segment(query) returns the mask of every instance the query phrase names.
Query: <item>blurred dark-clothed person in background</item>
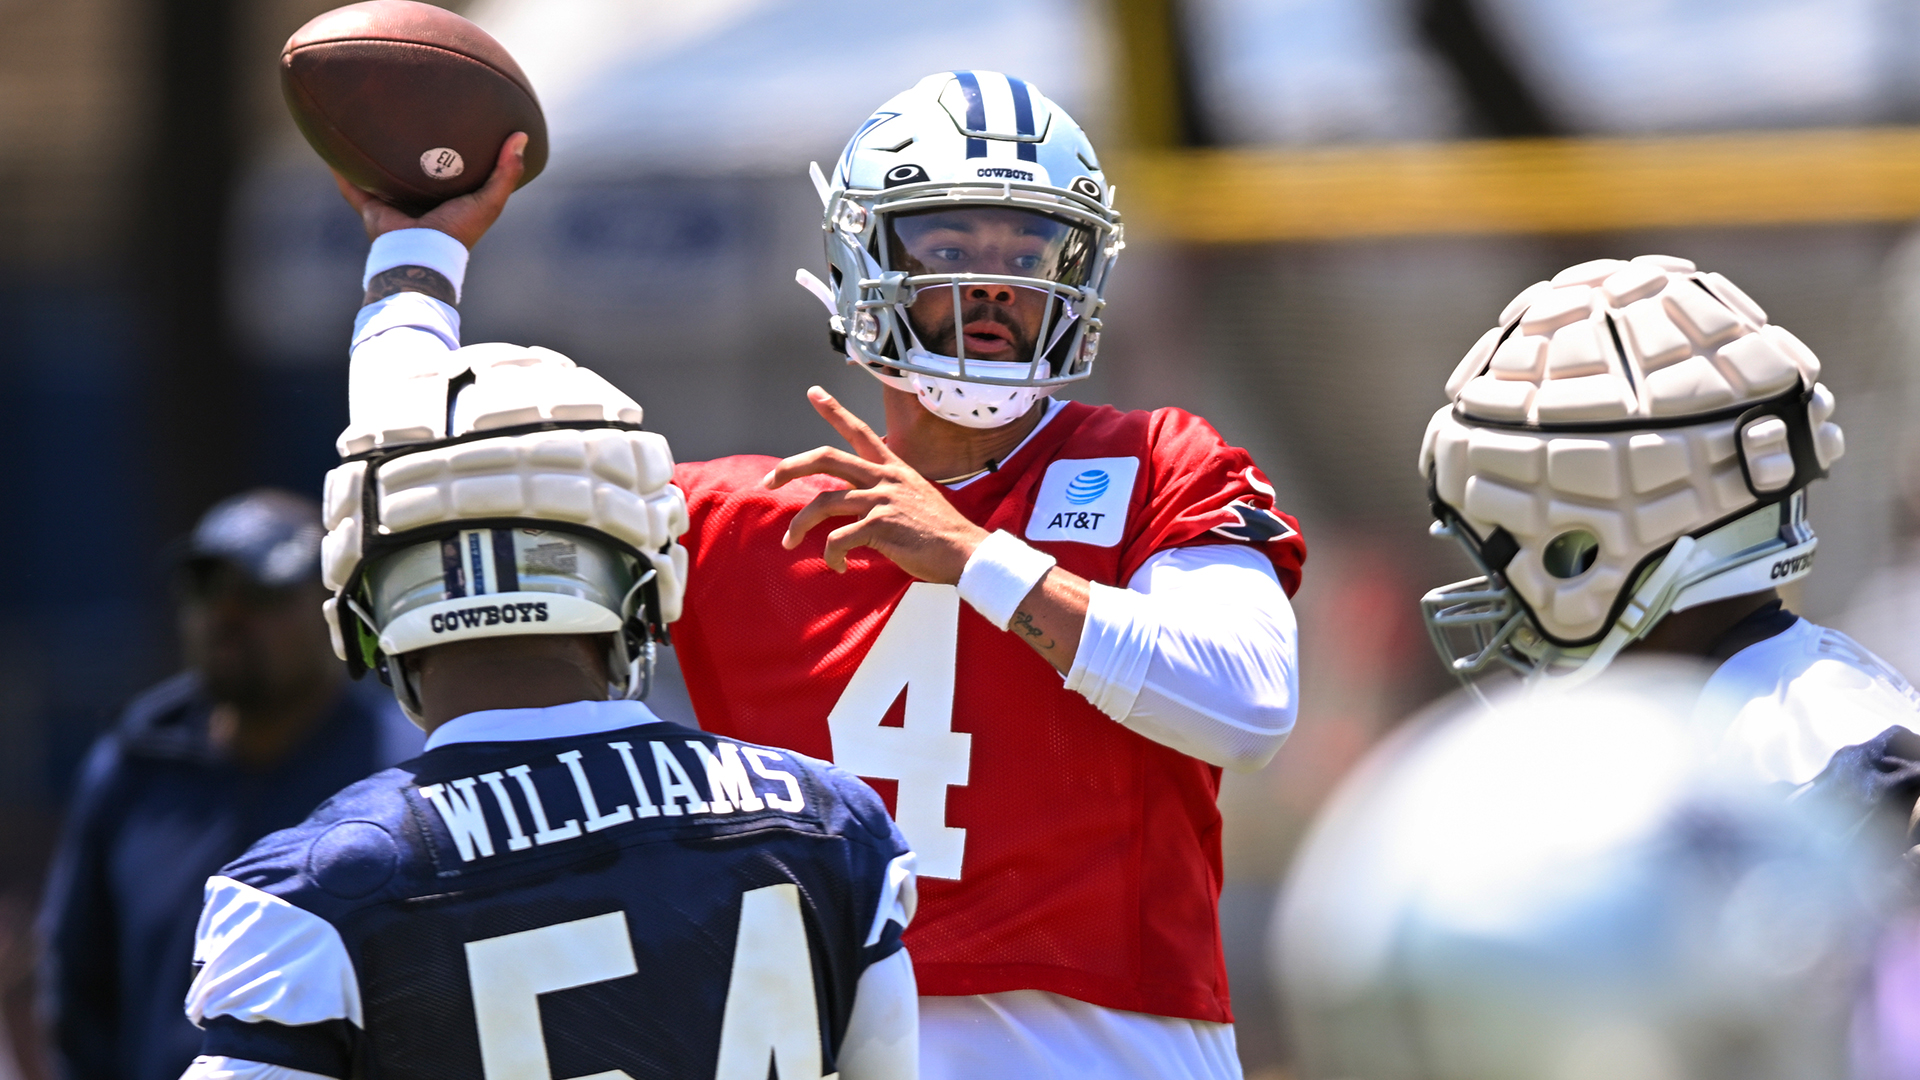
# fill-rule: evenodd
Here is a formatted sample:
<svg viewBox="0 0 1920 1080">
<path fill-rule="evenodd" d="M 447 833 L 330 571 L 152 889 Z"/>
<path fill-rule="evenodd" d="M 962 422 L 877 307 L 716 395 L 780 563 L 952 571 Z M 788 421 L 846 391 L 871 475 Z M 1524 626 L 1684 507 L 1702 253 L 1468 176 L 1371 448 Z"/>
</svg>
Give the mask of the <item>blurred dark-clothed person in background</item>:
<svg viewBox="0 0 1920 1080">
<path fill-rule="evenodd" d="M 192 979 L 192 946 L 206 878 L 269 832 L 295 825 L 331 794 L 355 780 L 420 752 L 422 740 L 381 685 L 348 683 L 331 649 L 320 606 L 325 595 L 319 574 L 320 508 L 314 501 L 270 488 L 231 497 L 209 510 L 182 545 L 173 568 L 185 671 L 137 696 L 86 758 L 40 916 L 44 948 L 42 993 L 58 1072 L 68 1080 L 174 1080 L 197 1055 L 202 1035 L 183 1016 L 181 1004 Z"/>
</svg>

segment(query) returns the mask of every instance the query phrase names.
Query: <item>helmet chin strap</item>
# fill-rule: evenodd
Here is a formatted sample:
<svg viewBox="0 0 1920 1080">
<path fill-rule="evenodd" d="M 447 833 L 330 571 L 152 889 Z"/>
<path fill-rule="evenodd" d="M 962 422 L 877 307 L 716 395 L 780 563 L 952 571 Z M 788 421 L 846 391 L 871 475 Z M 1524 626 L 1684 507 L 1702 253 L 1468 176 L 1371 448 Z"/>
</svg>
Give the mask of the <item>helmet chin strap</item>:
<svg viewBox="0 0 1920 1080">
<path fill-rule="evenodd" d="M 796 271 L 795 281 L 822 303 L 830 317 L 830 326 L 835 332 L 845 333 L 847 328 L 838 312 L 837 305 L 832 290 L 808 269 L 801 268 Z"/>
<path fill-rule="evenodd" d="M 1050 396 L 1053 387 L 1017 387 L 997 388 L 991 385 L 914 373 L 907 378 L 909 392 L 913 393 L 921 405 L 936 416 L 961 426 L 978 430 L 991 430 L 1007 425 L 1025 415 L 1040 399 Z M 948 397 L 967 402 L 966 406 L 946 405 Z M 994 398 L 979 396 L 984 392 L 991 395 L 997 389 L 1003 390 L 1001 396 Z"/>
<path fill-rule="evenodd" d="M 626 632 L 623 628 L 613 634 L 609 650 L 610 672 L 623 672 L 623 679 L 609 684 L 609 700 L 643 700 L 650 692 L 656 664 L 656 650 L 651 636 L 643 632 L 638 635 L 643 644 L 637 654 L 629 655 Z M 632 585 L 623 599 L 621 609 L 623 627 L 630 625 L 640 609 L 643 588 L 657 576 L 657 570 L 648 568 Z"/>
<path fill-rule="evenodd" d="M 609 671 L 617 676 L 609 681 L 607 700 L 644 700 L 650 691 L 655 667 L 656 656 L 654 642 L 647 638 L 639 652 L 630 654 L 623 633 L 614 633 L 608 649 Z"/>
<path fill-rule="evenodd" d="M 397 703 L 406 717 L 416 726 L 426 730 L 427 726 L 424 716 L 424 707 L 420 698 L 417 677 L 410 669 L 403 654 L 386 657 L 391 676 L 391 686 Z"/>
<path fill-rule="evenodd" d="M 1605 637 L 1584 656 L 1577 658 L 1577 667 L 1557 673 L 1552 670 L 1554 663 L 1577 657 L 1568 653 L 1549 654 L 1528 680 L 1531 684 L 1565 689 L 1582 685 L 1602 672 L 1624 648 L 1648 632 L 1671 608 L 1682 587 L 1682 574 L 1698 543 L 1693 537 L 1682 537 L 1674 543 L 1657 568 L 1634 594 Z"/>
</svg>

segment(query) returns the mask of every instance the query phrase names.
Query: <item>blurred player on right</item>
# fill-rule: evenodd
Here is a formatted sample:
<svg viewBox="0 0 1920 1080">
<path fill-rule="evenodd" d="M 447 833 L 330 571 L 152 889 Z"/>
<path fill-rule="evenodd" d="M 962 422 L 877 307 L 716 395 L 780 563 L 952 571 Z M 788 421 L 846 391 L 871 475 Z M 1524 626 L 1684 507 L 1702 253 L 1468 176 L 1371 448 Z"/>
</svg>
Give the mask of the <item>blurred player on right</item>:
<svg viewBox="0 0 1920 1080">
<path fill-rule="evenodd" d="M 1433 531 L 1459 541 L 1483 575 L 1434 590 L 1422 602 L 1442 659 L 1464 680 L 1501 665 L 1534 682 L 1590 680 L 1626 649 L 1698 657 L 1715 665 L 1693 710 L 1719 734 L 1719 755 L 1753 781 L 1799 786 L 1811 782 L 1841 749 L 1867 743 L 1894 726 L 1920 731 L 1920 698 L 1904 677 L 1848 637 L 1786 611 L 1777 590 L 1811 572 L 1817 543 L 1808 516 L 1806 490 L 1845 449 L 1816 356 L 1725 277 L 1669 256 L 1584 262 L 1522 292 L 1463 360 L 1447 385 L 1451 403 L 1433 416 L 1419 456 L 1437 521 Z"/>
<path fill-rule="evenodd" d="M 1864 1080 L 1850 1043 L 1875 1026 L 1855 1009 L 1879 925 L 1878 865 L 1820 807 L 1786 801 L 1720 769 L 1688 706 L 1704 672 L 1692 664 L 1635 658 L 1567 694 L 1555 686 L 1495 689 L 1484 704 L 1457 695 L 1407 726 L 1356 770 L 1315 822 L 1290 877 L 1273 940 L 1306 1080 Z"/>
</svg>

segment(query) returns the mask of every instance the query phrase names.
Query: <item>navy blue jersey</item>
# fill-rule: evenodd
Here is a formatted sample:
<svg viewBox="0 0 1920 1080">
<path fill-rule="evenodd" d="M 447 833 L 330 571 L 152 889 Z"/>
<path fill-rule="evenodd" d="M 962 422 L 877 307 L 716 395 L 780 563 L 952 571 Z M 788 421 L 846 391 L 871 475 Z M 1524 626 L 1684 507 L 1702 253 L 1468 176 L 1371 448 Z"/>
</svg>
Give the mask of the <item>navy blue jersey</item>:
<svg viewBox="0 0 1920 1080">
<path fill-rule="evenodd" d="M 207 1030 L 203 1053 L 341 1078 L 705 1077 L 832 1074 L 862 972 L 896 952 L 912 900 L 911 855 L 875 793 L 828 763 L 659 721 L 635 702 L 582 702 L 550 709 L 471 714 L 436 732 L 425 755 L 346 789 L 297 827 L 266 837 L 209 883 L 189 1012 Z M 512 741 L 489 740 L 488 724 L 513 728 Z"/>
</svg>

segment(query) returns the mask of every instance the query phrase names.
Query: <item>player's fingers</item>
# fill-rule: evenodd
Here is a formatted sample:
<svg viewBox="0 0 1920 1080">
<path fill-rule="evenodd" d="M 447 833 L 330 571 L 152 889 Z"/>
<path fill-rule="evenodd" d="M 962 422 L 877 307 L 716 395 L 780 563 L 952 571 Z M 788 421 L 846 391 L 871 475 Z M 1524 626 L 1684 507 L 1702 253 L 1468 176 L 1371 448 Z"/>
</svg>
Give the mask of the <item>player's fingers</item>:
<svg viewBox="0 0 1920 1080">
<path fill-rule="evenodd" d="M 823 492 L 794 515 L 782 540 L 782 547 L 788 550 L 795 548 L 814 527 L 829 519 L 839 517 L 858 517 L 867 514 L 881 497 L 871 490 L 854 489 L 850 490 Z"/>
<path fill-rule="evenodd" d="M 762 484 L 769 489 L 776 489 L 795 479 L 811 475 L 831 475 L 861 489 L 880 483 L 885 474 L 872 463 L 834 447 L 820 447 L 780 461 L 763 479 Z"/>
<path fill-rule="evenodd" d="M 807 391 L 808 399 L 816 410 L 850 445 L 859 456 L 869 461 L 887 463 L 898 460 L 879 435 L 867 424 L 843 405 L 822 387 L 815 385 Z"/>
<path fill-rule="evenodd" d="M 823 558 L 829 567 L 839 574 L 847 571 L 847 556 L 853 550 L 861 547 L 872 546 L 872 541 L 875 537 L 873 517 L 869 516 L 858 521 L 834 530 L 828 534 L 823 550 Z"/>
<path fill-rule="evenodd" d="M 516 188 L 525 171 L 524 153 L 530 137 L 524 132 L 516 132 L 508 137 L 502 144 L 495 166 L 481 189 L 474 193 L 478 200 L 484 203 L 503 207 L 507 199 Z"/>
<path fill-rule="evenodd" d="M 498 219 L 524 173 L 523 154 L 527 139 L 524 133 L 513 133 L 503 144 L 495 166 L 482 186 L 475 191 L 446 201 L 426 214 L 419 224 L 445 232 L 472 249 Z"/>
<path fill-rule="evenodd" d="M 375 197 L 354 185 L 336 170 L 329 170 L 342 196 L 356 212 L 362 212 L 369 202 L 374 201 Z"/>
<path fill-rule="evenodd" d="M 332 171 L 332 175 L 342 196 L 360 217 L 369 239 L 375 238 L 382 233 L 411 225 L 413 221 L 377 197 L 353 184 L 336 171 Z"/>
</svg>

